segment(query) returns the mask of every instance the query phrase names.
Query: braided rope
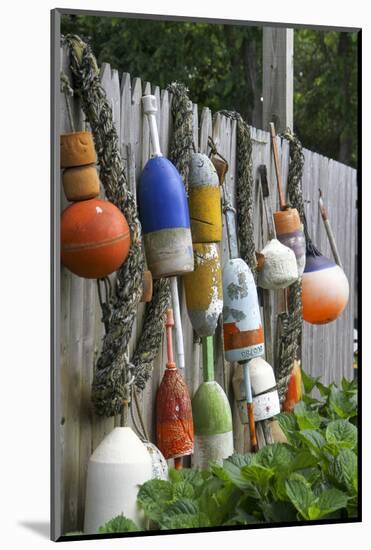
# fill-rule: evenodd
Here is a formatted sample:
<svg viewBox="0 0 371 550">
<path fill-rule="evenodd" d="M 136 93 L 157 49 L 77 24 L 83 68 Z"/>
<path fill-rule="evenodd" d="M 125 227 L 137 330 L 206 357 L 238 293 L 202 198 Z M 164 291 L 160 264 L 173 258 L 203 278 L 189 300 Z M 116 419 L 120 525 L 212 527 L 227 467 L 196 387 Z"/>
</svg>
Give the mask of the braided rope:
<svg viewBox="0 0 371 550">
<path fill-rule="evenodd" d="M 123 164 L 119 150 L 119 141 L 113 121 L 111 109 L 100 81 L 96 61 L 89 45 L 84 43 L 77 35 L 66 35 L 65 41 L 70 51 L 70 66 L 74 81 L 74 88 L 81 98 L 83 110 L 92 130 L 100 168 L 100 178 L 105 190 L 107 198 L 123 212 L 130 228 L 132 241 L 127 260 L 117 272 L 117 282 L 112 304 L 112 312 L 103 341 L 102 350 L 97 362 L 92 385 L 92 401 L 97 415 L 111 416 L 120 413 L 124 402 L 130 399 L 129 385 L 134 374 L 125 354 L 131 335 L 133 325 L 136 318 L 137 308 L 142 293 L 144 260 L 141 243 L 141 227 L 138 219 L 135 200 L 128 187 Z"/>
<path fill-rule="evenodd" d="M 302 333 L 302 303 L 301 299 L 302 289 L 301 279 L 291 285 L 288 290 L 288 297 L 287 312 L 279 314 L 278 319 L 279 329 L 281 333 L 279 345 L 279 364 L 276 370 L 278 380 L 277 384 L 280 399 L 280 403 L 284 401 L 293 366 L 293 359 L 297 358 L 300 352 L 300 345 Z M 308 234 L 307 225 L 304 208 L 304 203 L 301 184 L 304 166 L 304 155 L 302 150 L 302 146 L 298 138 L 287 128 L 284 136 L 289 142 L 290 161 L 288 174 L 287 187 L 287 192 L 290 203 L 292 207 L 297 209 L 302 223 L 307 245 L 311 247 L 311 241 Z"/>
<path fill-rule="evenodd" d="M 255 252 L 254 233 L 253 202 L 253 197 L 254 181 L 252 173 L 252 146 L 250 128 L 239 113 L 232 111 L 219 111 L 221 115 L 225 116 L 237 121 L 237 178 L 236 195 L 237 217 L 237 229 L 240 247 L 240 256 L 249 266 L 255 278 L 257 269 Z"/>
<path fill-rule="evenodd" d="M 190 158 L 192 150 L 193 136 L 193 120 L 192 103 L 188 96 L 188 90 L 184 84 L 179 82 L 173 82 L 167 86 L 167 89 L 173 96 L 171 107 L 173 122 L 173 128 L 172 141 L 169 154 L 169 158 L 177 168 L 183 180 L 187 195 L 188 193 L 188 181 Z"/>
</svg>

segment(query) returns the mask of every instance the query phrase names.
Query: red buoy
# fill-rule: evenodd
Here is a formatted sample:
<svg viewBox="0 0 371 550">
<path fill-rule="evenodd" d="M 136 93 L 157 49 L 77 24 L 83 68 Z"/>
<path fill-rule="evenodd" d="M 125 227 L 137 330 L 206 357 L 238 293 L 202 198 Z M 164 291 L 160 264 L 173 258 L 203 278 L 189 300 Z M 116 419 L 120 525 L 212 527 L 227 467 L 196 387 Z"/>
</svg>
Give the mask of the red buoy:
<svg viewBox="0 0 371 550">
<path fill-rule="evenodd" d="M 130 230 L 124 215 L 117 207 L 108 201 L 97 199 L 93 199 L 75 203 L 69 206 L 61 214 L 61 263 L 77 276 L 88 278 L 102 278 L 117 270 L 127 258 L 130 246 Z"/>
<path fill-rule="evenodd" d="M 193 453 L 194 445 L 194 431 L 191 402 L 188 388 L 173 359 L 172 340 L 172 328 L 174 325 L 173 313 L 170 308 L 167 313 L 166 325 L 167 333 L 167 346 L 168 360 L 163 378 L 157 392 L 156 401 L 156 426 L 157 446 L 163 454 L 166 459 L 175 458 L 175 467 L 179 468 L 181 465 L 181 457 Z"/>
</svg>

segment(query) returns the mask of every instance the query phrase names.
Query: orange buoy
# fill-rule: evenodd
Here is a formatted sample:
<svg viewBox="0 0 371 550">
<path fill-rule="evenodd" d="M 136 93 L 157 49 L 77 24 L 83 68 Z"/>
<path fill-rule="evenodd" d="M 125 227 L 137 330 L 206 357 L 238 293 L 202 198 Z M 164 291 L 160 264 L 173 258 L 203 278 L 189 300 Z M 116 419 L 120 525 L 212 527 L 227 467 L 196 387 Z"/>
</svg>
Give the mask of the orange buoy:
<svg viewBox="0 0 371 550">
<path fill-rule="evenodd" d="M 302 279 L 302 314 L 305 321 L 312 324 L 326 324 L 338 318 L 344 310 L 348 302 L 349 296 L 349 284 L 343 270 L 331 260 L 324 256 L 312 245 L 311 250 L 307 251 L 305 270 Z"/>
<path fill-rule="evenodd" d="M 194 449 L 194 431 L 191 402 L 188 388 L 173 359 L 172 338 L 172 328 L 174 325 L 173 313 L 170 308 L 167 312 L 166 326 L 167 340 L 167 350 L 168 360 L 163 378 L 157 392 L 156 399 L 156 429 L 157 445 L 160 450 L 166 459 L 175 458 L 175 468 L 181 467 L 181 460 L 182 456 L 192 454 Z"/>
<path fill-rule="evenodd" d="M 296 404 L 301 400 L 302 396 L 302 378 L 300 365 L 299 361 L 295 360 L 294 363 L 286 393 L 285 400 L 282 406 L 283 411 L 288 412 L 292 412 Z"/>
<path fill-rule="evenodd" d="M 72 202 L 91 199 L 99 196 L 100 186 L 96 165 L 92 164 L 82 166 L 67 168 L 63 171 L 63 187 L 67 199 Z"/>
<path fill-rule="evenodd" d="M 77 202 L 69 206 L 61 213 L 61 263 L 77 276 L 88 278 L 102 278 L 117 270 L 127 258 L 131 242 L 129 226 L 122 212 L 114 205 L 107 200 L 92 199 L 84 201 Z"/>
</svg>

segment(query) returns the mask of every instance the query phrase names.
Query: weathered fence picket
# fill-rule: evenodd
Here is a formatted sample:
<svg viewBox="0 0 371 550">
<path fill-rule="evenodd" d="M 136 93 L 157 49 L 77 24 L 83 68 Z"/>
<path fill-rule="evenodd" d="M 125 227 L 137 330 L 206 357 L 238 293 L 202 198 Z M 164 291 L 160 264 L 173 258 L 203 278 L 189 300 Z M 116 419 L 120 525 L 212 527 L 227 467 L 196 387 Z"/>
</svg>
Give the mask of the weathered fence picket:
<svg viewBox="0 0 371 550">
<path fill-rule="evenodd" d="M 60 394 L 62 415 L 60 433 L 60 449 L 62 456 L 62 471 L 63 533 L 82 528 L 87 463 L 91 453 L 119 419 L 99 419 L 92 411 L 90 397 L 94 366 L 99 355 L 104 330 L 95 281 L 79 279 L 62 267 L 60 326 L 61 382 Z M 331 251 L 318 209 L 318 187 L 322 190 L 344 268 L 350 284 L 350 301 L 340 319 L 328 325 L 314 326 L 304 323 L 303 336 L 302 365 L 306 372 L 316 376 L 323 375 L 323 382 L 340 381 L 341 376 L 352 377 L 354 303 L 355 292 L 356 200 L 356 170 L 305 149 L 305 167 L 302 185 L 309 230 L 314 242 L 325 255 L 331 257 Z M 162 152 L 167 156 L 172 132 L 171 93 L 126 74 L 120 75 L 107 64 L 103 64 L 101 72 L 102 82 L 112 108 L 130 188 L 135 193 L 141 171 L 151 153 L 148 125 L 142 114 L 141 98 L 144 93 L 155 93 L 159 109 L 157 116 Z M 209 108 L 203 108 L 199 119 L 198 106 L 193 104 L 194 144 L 202 153 L 208 153 L 208 137 L 212 136 L 220 153 L 225 157 L 229 165 L 225 185 L 235 206 L 236 166 L 236 122 L 219 114 L 213 116 Z M 252 127 L 255 228 L 255 248 L 260 251 L 267 240 L 267 225 L 261 203 L 258 169 L 260 164 L 266 164 L 272 211 L 279 209 L 276 182 L 269 133 Z M 187 313 L 183 285 L 180 279 L 179 290 L 186 359 L 185 374 L 192 396 L 202 379 L 202 356 L 199 343 L 194 341 L 193 332 Z M 153 374 L 140 398 L 144 421 L 151 440 L 155 441 L 154 408 L 156 391 L 164 371 L 166 359 L 165 349 L 163 345 L 153 365 Z M 261 302 L 266 334 L 271 336 L 267 344 L 267 357 L 273 363 L 277 313 L 280 306 L 278 294 L 272 291 L 263 291 Z M 233 368 L 224 360 L 221 322 L 215 336 L 215 363 L 216 380 L 223 385 L 228 396 L 233 401 L 231 381 Z M 240 422 L 236 407 L 233 403 L 235 449 L 240 452 L 247 451 L 248 431 Z M 145 306 L 140 304 L 129 348 L 129 355 L 133 352 L 141 330 Z M 288 142 L 278 139 L 284 182 L 287 178 L 289 159 Z M 83 128 L 83 118 L 78 101 L 72 100 L 76 130 Z M 71 131 L 64 101 L 62 96 L 61 131 Z M 228 258 L 225 224 L 223 220 L 222 261 Z M 63 52 L 63 70 L 69 75 L 65 51 Z M 61 188 L 61 207 L 68 204 Z"/>
</svg>

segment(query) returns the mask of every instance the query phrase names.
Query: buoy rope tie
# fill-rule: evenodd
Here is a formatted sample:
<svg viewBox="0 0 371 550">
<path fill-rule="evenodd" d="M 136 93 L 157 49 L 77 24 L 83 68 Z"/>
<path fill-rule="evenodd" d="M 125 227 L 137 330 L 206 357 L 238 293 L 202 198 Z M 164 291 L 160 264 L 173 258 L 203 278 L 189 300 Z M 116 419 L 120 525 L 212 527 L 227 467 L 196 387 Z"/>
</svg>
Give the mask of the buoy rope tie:
<svg viewBox="0 0 371 550">
<path fill-rule="evenodd" d="M 284 401 L 292 371 L 294 360 L 299 359 L 302 333 L 302 303 L 301 298 L 302 288 L 301 277 L 289 287 L 287 295 L 288 299 L 287 304 L 287 311 L 278 315 L 278 364 L 276 368 L 277 384 L 280 402 Z M 288 127 L 282 136 L 289 141 L 290 160 L 287 183 L 287 193 L 290 205 L 298 211 L 303 227 L 307 249 L 315 248 L 312 243 L 308 233 L 307 224 L 304 208 L 304 203 L 301 184 L 304 167 L 304 156 L 301 143 L 295 134 Z"/>
<path fill-rule="evenodd" d="M 237 176 L 236 195 L 237 217 L 237 233 L 240 247 L 240 257 L 247 263 L 256 281 L 257 271 L 257 264 L 255 252 L 254 233 L 253 200 L 254 179 L 252 173 L 252 148 L 250 128 L 239 113 L 235 111 L 227 111 L 223 110 L 218 113 L 237 122 Z"/>
<path fill-rule="evenodd" d="M 96 365 L 92 387 L 92 400 L 96 414 L 103 416 L 113 416 L 121 414 L 124 400 L 130 401 L 129 384 L 134 383 L 142 391 L 153 369 L 153 361 L 159 352 L 164 325 L 164 313 L 168 307 L 169 285 L 168 280 L 160 279 L 154 282 L 152 301 L 147 305 L 141 334 L 131 362 L 125 357 L 137 313 L 137 307 L 142 294 L 144 258 L 141 240 L 141 226 L 138 218 L 135 198 L 128 187 L 124 166 L 119 149 L 119 139 L 113 122 L 112 111 L 99 77 L 98 66 L 89 44 L 84 43 L 77 35 L 68 35 L 63 39 L 70 51 L 70 67 L 73 77 L 75 94 L 81 97 L 83 110 L 92 130 L 100 168 L 100 178 L 108 199 L 123 212 L 130 228 L 132 242 L 127 260 L 117 272 L 117 282 L 112 300 L 112 310 L 103 341 L 102 350 Z"/>
<path fill-rule="evenodd" d="M 73 97 L 74 93 L 69 80 L 66 74 L 62 70 L 60 74 L 60 78 L 61 92 L 64 94 L 66 105 L 70 128 L 71 132 L 75 132 L 75 128 L 72 113 L 69 97 Z"/>
</svg>

